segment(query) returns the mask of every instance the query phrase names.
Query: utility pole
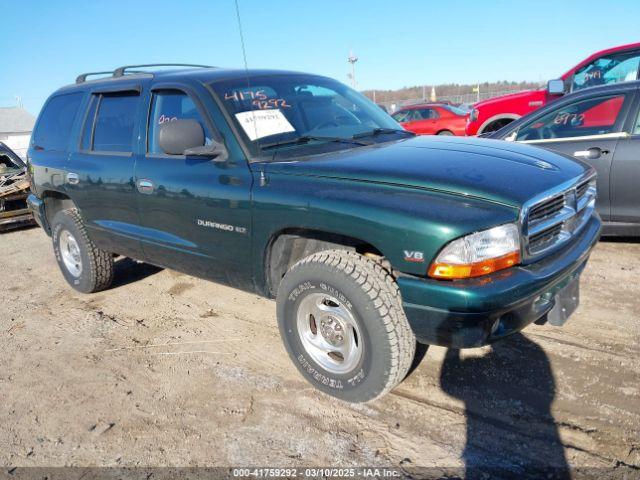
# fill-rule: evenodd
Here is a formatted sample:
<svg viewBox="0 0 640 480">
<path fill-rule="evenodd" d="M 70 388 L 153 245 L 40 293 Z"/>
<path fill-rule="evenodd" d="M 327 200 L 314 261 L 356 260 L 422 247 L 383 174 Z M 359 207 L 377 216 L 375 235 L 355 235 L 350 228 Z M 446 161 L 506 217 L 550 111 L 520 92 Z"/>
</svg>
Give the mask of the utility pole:
<svg viewBox="0 0 640 480">
<path fill-rule="evenodd" d="M 351 50 L 348 59 L 348 61 L 351 65 L 351 72 L 348 76 L 350 77 L 352 84 L 352 86 L 355 90 L 356 86 L 355 67 L 355 63 L 358 61 L 358 57 L 354 55 L 352 51 Z"/>
</svg>

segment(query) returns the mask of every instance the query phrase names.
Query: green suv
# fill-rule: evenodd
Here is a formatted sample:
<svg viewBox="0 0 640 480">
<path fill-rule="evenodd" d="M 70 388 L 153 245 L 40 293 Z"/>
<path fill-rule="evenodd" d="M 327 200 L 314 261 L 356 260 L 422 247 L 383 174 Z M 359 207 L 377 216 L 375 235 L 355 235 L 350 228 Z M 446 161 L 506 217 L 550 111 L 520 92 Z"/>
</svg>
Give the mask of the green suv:
<svg viewBox="0 0 640 480">
<path fill-rule="evenodd" d="M 38 118 L 28 154 L 33 193 L 27 200 L 39 224 L 52 237 L 55 254 L 66 281 L 85 294 L 108 288 L 113 278 L 114 256 L 121 255 L 276 298 L 278 323 L 286 350 L 303 376 L 320 390 L 350 402 L 369 401 L 387 393 L 405 377 L 414 357 L 416 342 L 460 348 L 481 346 L 516 332 L 532 322 L 562 324 L 578 305 L 579 276 L 600 233 L 600 221 L 595 211 L 595 170 L 580 161 L 530 146 L 488 140 L 416 137 L 362 95 L 329 78 L 294 72 L 222 69 L 198 66 L 146 66 L 123 67 L 90 81 L 88 73 L 51 95 Z"/>
</svg>

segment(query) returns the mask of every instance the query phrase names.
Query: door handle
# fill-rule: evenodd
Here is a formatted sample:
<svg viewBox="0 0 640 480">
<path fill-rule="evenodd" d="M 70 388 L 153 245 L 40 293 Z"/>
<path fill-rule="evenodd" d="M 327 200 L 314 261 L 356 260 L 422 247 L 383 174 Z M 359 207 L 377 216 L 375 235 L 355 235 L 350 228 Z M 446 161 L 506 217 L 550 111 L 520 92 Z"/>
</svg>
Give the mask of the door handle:
<svg viewBox="0 0 640 480">
<path fill-rule="evenodd" d="M 149 194 L 151 194 L 154 190 L 154 185 L 152 181 L 147 179 L 141 179 L 137 181 L 137 188 L 140 193 Z"/>
<path fill-rule="evenodd" d="M 76 173 L 71 172 L 67 173 L 67 182 L 70 184 L 75 185 L 79 183 L 79 175 Z"/>
<path fill-rule="evenodd" d="M 607 155 L 609 152 L 609 150 L 605 150 L 598 147 L 592 147 L 588 149 L 580 151 L 576 151 L 572 154 L 576 157 L 593 160 L 598 158 L 602 155 Z"/>
</svg>

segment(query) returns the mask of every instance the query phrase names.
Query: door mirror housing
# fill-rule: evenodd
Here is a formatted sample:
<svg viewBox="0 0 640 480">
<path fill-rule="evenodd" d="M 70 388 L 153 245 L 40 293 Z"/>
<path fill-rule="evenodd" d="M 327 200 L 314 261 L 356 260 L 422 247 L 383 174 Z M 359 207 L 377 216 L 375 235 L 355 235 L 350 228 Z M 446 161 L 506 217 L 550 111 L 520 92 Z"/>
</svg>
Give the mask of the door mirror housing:
<svg viewBox="0 0 640 480">
<path fill-rule="evenodd" d="M 203 157 L 207 157 L 211 158 L 220 156 L 223 153 L 223 149 L 221 145 L 216 143 L 212 143 L 214 144 L 200 146 L 191 148 L 184 150 L 184 156 Z"/>
<path fill-rule="evenodd" d="M 187 150 L 191 150 L 200 147 L 205 147 L 205 139 L 204 132 L 201 125 L 197 121 L 190 119 L 176 119 L 176 120 L 165 122 L 160 127 L 158 141 L 160 147 L 165 154 L 172 155 L 185 155 Z"/>
<path fill-rule="evenodd" d="M 554 79 L 548 81 L 547 88 L 547 92 L 551 95 L 563 95 L 565 92 L 565 85 L 563 79 Z"/>
</svg>

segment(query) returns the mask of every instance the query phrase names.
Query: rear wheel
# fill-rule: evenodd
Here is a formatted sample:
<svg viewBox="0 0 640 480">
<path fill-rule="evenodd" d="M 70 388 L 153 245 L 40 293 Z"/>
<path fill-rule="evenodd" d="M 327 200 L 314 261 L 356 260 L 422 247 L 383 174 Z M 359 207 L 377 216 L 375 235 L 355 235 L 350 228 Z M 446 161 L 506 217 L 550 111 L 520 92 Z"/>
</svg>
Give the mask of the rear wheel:
<svg viewBox="0 0 640 480">
<path fill-rule="evenodd" d="M 438 131 L 437 135 L 449 136 L 453 136 L 454 135 L 453 132 L 452 132 L 448 130 L 443 130 L 439 132 Z"/>
<path fill-rule="evenodd" d="M 388 392 L 404 379 L 409 369 L 415 353 L 415 338 L 404 313 L 398 288 L 393 278 L 382 266 L 354 252 L 331 250 L 311 255 L 294 265 L 281 282 L 277 297 L 278 322 L 282 339 L 291 358 L 303 376 L 317 388 L 331 395 L 347 401 L 362 402 L 373 400 Z"/>
<path fill-rule="evenodd" d="M 89 238 L 77 209 L 69 209 L 58 212 L 54 217 L 52 223 L 52 237 L 55 256 L 59 266 L 66 281 L 75 289 L 83 293 L 91 293 L 106 289 L 110 286 L 113 280 L 114 268 L 113 255 L 98 248 Z"/>
</svg>

